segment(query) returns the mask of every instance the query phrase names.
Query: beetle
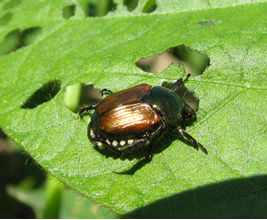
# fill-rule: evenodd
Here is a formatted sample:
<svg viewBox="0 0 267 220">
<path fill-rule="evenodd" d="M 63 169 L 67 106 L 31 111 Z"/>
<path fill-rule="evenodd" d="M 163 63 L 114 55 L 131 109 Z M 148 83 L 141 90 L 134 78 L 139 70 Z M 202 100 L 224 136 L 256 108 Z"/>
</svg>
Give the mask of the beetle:
<svg viewBox="0 0 267 220">
<path fill-rule="evenodd" d="M 100 150 L 104 148 L 109 150 L 121 157 L 127 152 L 132 152 L 139 148 L 145 148 L 149 149 L 149 153 L 146 157 L 147 162 L 152 159 L 152 154 L 153 142 L 165 132 L 170 130 L 174 130 L 192 143 L 195 148 L 200 148 L 203 152 L 207 154 L 206 148 L 184 130 L 182 126 L 196 119 L 196 113 L 184 100 L 182 96 L 177 92 L 177 88 L 182 87 L 190 76 L 189 73 L 184 80 L 180 78 L 175 83 L 161 86 L 153 86 L 146 84 L 142 84 L 114 93 L 107 89 L 101 90 L 102 94 L 108 93 L 109 95 L 95 104 L 86 107 L 80 110 L 79 115 L 83 118 L 83 113 L 88 111 L 95 110 L 91 117 L 91 120 L 88 127 L 88 136 L 92 143 Z"/>
</svg>

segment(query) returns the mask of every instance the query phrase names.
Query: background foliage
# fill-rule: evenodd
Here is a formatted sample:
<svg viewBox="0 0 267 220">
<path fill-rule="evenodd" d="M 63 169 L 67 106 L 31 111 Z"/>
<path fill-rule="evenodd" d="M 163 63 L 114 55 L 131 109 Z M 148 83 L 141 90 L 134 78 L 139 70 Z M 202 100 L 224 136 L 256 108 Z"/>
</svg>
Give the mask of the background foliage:
<svg viewBox="0 0 267 220">
<path fill-rule="evenodd" d="M 119 213 L 134 217 L 153 217 L 157 216 L 172 217 L 230 217 L 249 218 L 266 217 L 267 189 L 266 162 L 267 158 L 266 141 L 266 104 L 264 100 L 266 93 L 266 35 L 267 5 L 265 1 L 185 1 L 167 0 L 130 2 L 128 1 L 104 1 L 100 4 L 94 4 L 87 1 L 55 1 L 1 0 L 0 5 L 0 125 L 4 132 L 14 139 L 29 155 L 49 173 L 83 195 Z M 211 64 L 202 75 L 190 79 L 187 85 L 200 99 L 200 108 L 197 114 L 198 120 L 186 130 L 199 140 L 207 149 L 210 154 L 204 155 L 177 139 L 172 142 L 156 143 L 164 148 L 154 156 L 152 162 L 139 169 L 132 175 L 120 175 L 115 172 L 124 172 L 138 162 L 138 158 L 122 160 L 111 157 L 107 158 L 95 151 L 87 137 L 87 123 L 81 120 L 65 106 L 63 99 L 66 87 L 81 82 L 116 91 L 144 82 L 153 85 L 158 85 L 165 80 L 174 80 L 184 75 L 177 65 L 169 66 L 164 72 L 152 74 L 143 71 L 134 64 L 138 59 L 161 53 L 167 49 L 179 45 L 185 45 L 208 56 Z"/>
</svg>

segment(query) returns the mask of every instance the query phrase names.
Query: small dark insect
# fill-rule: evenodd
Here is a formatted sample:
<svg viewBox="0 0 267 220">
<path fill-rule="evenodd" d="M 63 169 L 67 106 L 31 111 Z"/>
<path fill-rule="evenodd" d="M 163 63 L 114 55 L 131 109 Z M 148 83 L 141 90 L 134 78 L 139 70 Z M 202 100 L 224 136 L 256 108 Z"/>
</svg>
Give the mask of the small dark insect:
<svg viewBox="0 0 267 220">
<path fill-rule="evenodd" d="M 146 158 L 147 162 L 152 159 L 152 151 L 153 143 L 164 131 L 175 130 L 192 143 L 194 147 L 198 149 L 200 147 L 203 152 L 207 153 L 207 149 L 185 131 L 182 129 L 182 125 L 192 121 L 196 118 L 195 112 L 184 100 L 177 92 L 177 88 L 183 86 L 185 81 L 189 78 L 190 74 L 184 80 L 181 78 L 172 84 L 168 83 L 162 86 L 152 86 L 145 84 L 141 84 L 133 87 L 113 94 L 110 90 L 105 89 L 100 92 L 109 94 L 109 96 L 103 99 L 96 104 L 83 108 L 79 113 L 81 117 L 85 111 L 95 110 L 91 118 L 91 121 L 88 127 L 88 135 L 90 139 L 96 146 L 100 150 L 104 148 L 109 150 L 121 157 L 127 152 L 131 152 L 138 148 L 144 147 L 148 149 L 149 153 Z"/>
</svg>

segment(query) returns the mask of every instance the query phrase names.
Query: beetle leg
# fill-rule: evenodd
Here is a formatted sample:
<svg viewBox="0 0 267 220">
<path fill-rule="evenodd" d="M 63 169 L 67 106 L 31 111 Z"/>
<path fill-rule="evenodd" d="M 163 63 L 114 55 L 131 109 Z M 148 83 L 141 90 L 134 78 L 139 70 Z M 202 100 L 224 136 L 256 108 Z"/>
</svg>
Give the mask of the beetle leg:
<svg viewBox="0 0 267 220">
<path fill-rule="evenodd" d="M 109 95 L 113 93 L 112 91 L 106 88 L 105 88 L 100 91 L 100 92 L 102 96 L 105 94 Z"/>
<path fill-rule="evenodd" d="M 154 141 L 152 140 L 149 146 L 148 152 L 149 151 L 145 158 L 145 162 L 147 163 L 151 162 L 152 159 L 154 155 L 152 151 L 153 149 Z"/>
<path fill-rule="evenodd" d="M 123 158 L 125 152 L 122 151 L 118 151 L 118 150 L 114 148 L 115 149 L 111 148 L 111 151 L 118 157 Z"/>
<path fill-rule="evenodd" d="M 83 118 L 82 114 L 85 112 L 87 112 L 91 110 L 95 109 L 95 108 L 97 104 L 92 104 L 94 105 L 90 105 L 84 108 L 83 108 L 79 111 L 79 115 L 82 119 Z"/>
<path fill-rule="evenodd" d="M 196 140 L 190 135 L 180 127 L 177 127 L 178 132 L 184 137 L 190 141 L 191 141 L 191 142 L 197 150 L 199 146 L 203 152 L 207 154 L 208 154 L 208 153 L 205 147 Z"/>
</svg>

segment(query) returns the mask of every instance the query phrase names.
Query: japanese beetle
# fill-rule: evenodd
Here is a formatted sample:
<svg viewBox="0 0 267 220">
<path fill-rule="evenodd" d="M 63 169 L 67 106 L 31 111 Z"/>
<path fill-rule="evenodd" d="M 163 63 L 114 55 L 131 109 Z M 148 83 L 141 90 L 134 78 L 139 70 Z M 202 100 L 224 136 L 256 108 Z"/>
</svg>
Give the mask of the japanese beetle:
<svg viewBox="0 0 267 220">
<path fill-rule="evenodd" d="M 141 147 L 145 147 L 149 149 L 149 153 L 145 159 L 151 160 L 153 143 L 162 133 L 171 129 L 176 131 L 191 142 L 195 148 L 200 147 L 203 152 L 207 153 L 206 149 L 195 139 L 182 129 L 182 125 L 194 120 L 196 117 L 195 111 L 186 103 L 181 95 L 177 91 L 179 87 L 184 86 L 184 82 L 190 77 L 189 73 L 184 81 L 181 77 L 175 83 L 161 86 L 152 86 L 145 84 L 141 84 L 128 89 L 113 93 L 109 90 L 105 89 L 100 92 L 104 93 L 109 92 L 111 94 L 96 104 L 83 108 L 79 113 L 81 117 L 85 111 L 95 110 L 92 116 L 88 129 L 88 135 L 90 139 L 100 150 L 104 148 L 116 152 L 119 156 L 123 156 L 125 152 L 130 152 Z"/>
</svg>

